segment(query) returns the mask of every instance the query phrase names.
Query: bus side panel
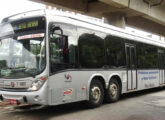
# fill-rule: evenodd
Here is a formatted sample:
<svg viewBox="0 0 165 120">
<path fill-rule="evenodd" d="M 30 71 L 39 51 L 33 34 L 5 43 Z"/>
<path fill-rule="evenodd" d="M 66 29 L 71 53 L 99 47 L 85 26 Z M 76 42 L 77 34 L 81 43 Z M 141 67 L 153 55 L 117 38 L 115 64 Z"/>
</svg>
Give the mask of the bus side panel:
<svg viewBox="0 0 165 120">
<path fill-rule="evenodd" d="M 105 71 L 104 75 L 105 73 L 107 77 L 108 75 L 108 82 L 106 83 L 109 83 L 112 77 L 116 76 L 120 77 L 121 81 L 121 88 L 122 86 L 121 92 L 122 94 L 127 92 L 127 86 L 128 88 L 127 83 L 127 70 L 114 70 L 116 71 L 112 70 L 109 72 Z"/>
<path fill-rule="evenodd" d="M 120 79 L 121 77 L 122 87 L 122 93 L 125 93 L 127 84 L 126 83 L 127 78 L 126 77 L 126 70 L 120 70 L 114 71 L 108 70 L 110 71 L 71 71 L 58 73 L 49 77 L 49 105 L 55 105 L 69 103 L 79 101 L 88 100 L 89 95 L 89 91 L 90 81 L 94 76 L 92 75 L 102 74 L 100 75 L 104 76 L 106 84 L 107 83 L 109 83 L 109 78 L 113 76 L 114 75 L 119 75 Z"/>
<path fill-rule="evenodd" d="M 139 70 L 137 71 L 138 85 L 138 90 L 146 89 L 150 88 L 157 87 L 159 86 L 159 82 L 160 78 L 159 77 L 159 70 Z"/>
<path fill-rule="evenodd" d="M 92 73 L 93 72 L 81 71 L 70 71 L 66 72 L 63 72 L 50 76 L 49 81 L 49 96 L 51 96 L 52 97 L 48 97 L 51 99 L 49 104 L 54 105 L 67 103 L 79 101 L 83 100 L 87 100 L 87 87 L 88 81 Z"/>
</svg>

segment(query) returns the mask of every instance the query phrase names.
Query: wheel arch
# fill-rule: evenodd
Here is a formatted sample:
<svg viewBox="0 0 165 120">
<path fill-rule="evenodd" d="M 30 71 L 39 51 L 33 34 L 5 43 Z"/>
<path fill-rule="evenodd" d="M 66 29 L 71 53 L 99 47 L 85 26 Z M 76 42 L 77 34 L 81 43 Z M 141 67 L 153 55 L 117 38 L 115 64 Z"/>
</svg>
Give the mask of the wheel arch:
<svg viewBox="0 0 165 120">
<path fill-rule="evenodd" d="M 93 80 L 94 81 L 96 79 L 100 81 L 103 85 L 104 90 L 106 87 L 106 79 L 104 75 L 100 74 L 93 74 L 90 78 L 88 82 L 87 89 L 87 94 L 88 92 L 87 97 L 89 101 L 89 94 L 90 86 Z"/>
<path fill-rule="evenodd" d="M 122 80 L 119 74 L 112 74 L 110 75 L 108 81 L 109 79 L 108 84 L 109 86 L 110 81 L 114 78 L 117 80 L 120 86 L 121 91 L 120 91 L 122 94 Z"/>
</svg>

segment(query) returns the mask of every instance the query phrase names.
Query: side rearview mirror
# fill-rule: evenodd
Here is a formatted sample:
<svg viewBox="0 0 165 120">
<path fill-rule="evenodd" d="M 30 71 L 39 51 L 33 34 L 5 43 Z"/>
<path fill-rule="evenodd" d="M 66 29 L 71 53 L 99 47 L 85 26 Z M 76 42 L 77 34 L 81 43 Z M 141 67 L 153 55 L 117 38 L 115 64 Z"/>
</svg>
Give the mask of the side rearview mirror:
<svg viewBox="0 0 165 120">
<path fill-rule="evenodd" d="M 51 32 L 52 34 L 56 33 L 62 35 L 63 35 L 63 31 L 60 27 L 55 25 L 54 23 L 51 27 Z"/>
</svg>

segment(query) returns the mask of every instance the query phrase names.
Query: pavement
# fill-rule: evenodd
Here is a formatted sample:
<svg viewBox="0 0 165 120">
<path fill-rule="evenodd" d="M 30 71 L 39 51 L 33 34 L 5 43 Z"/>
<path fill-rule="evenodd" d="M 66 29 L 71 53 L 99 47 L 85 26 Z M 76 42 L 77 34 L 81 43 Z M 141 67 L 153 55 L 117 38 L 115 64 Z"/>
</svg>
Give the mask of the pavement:
<svg viewBox="0 0 165 120">
<path fill-rule="evenodd" d="M 0 101 L 0 108 L 3 107 L 10 105 L 10 103 L 8 102 L 4 102 Z"/>
<path fill-rule="evenodd" d="M 157 89 L 153 89 L 130 93 L 122 95 L 120 100 L 118 102 L 114 103 L 103 103 L 103 105 L 97 108 L 91 109 L 87 108 L 85 103 L 83 102 L 75 103 L 64 105 L 56 106 L 42 107 L 42 108 L 31 106 L 26 105 L 18 106 L 13 106 L 9 104 L 3 105 L 1 101 L 0 104 L 0 120 L 165 120 L 165 88 L 155 88 Z"/>
</svg>

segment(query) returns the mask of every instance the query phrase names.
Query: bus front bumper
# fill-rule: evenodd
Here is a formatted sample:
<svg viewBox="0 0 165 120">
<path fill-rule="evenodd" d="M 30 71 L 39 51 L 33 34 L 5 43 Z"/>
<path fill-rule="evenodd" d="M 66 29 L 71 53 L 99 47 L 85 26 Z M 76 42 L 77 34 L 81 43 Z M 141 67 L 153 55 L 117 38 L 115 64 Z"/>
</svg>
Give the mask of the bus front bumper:
<svg viewBox="0 0 165 120">
<path fill-rule="evenodd" d="M 17 102 L 17 104 L 23 104 L 21 103 L 25 104 L 23 103 L 30 104 L 34 104 L 47 105 L 48 97 L 46 93 L 47 89 L 46 84 L 44 84 L 38 91 L 28 92 L 16 92 L 4 91 L 0 91 L 0 101 L 12 101 L 12 100 Z"/>
</svg>

